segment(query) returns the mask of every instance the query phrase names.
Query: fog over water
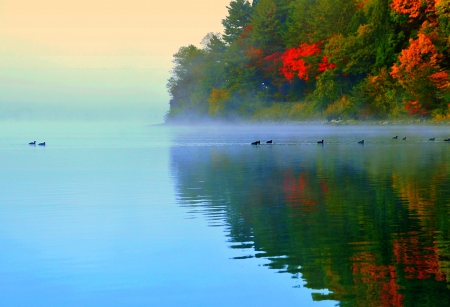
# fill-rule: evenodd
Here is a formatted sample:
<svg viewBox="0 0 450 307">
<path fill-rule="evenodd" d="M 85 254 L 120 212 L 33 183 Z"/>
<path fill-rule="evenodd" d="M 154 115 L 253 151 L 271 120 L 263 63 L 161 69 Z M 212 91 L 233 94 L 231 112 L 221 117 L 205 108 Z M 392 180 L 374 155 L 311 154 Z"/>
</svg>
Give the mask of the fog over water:
<svg viewBox="0 0 450 307">
<path fill-rule="evenodd" d="M 450 202 L 450 143 L 442 141 L 450 136 L 450 129 L 442 126 L 313 126 L 304 125 L 266 126 L 261 125 L 183 126 L 150 125 L 144 122 L 68 122 L 11 121 L 0 123 L 0 267 L 0 306 L 263 306 L 334 306 L 339 303 L 351 306 L 379 306 L 401 301 L 405 307 L 419 295 L 431 303 L 419 305 L 431 307 L 435 299 L 450 297 L 447 286 L 450 267 L 448 261 Z M 27 144 L 34 140 L 47 143 L 45 147 Z M 259 139 L 262 145 L 249 145 Z"/>
</svg>

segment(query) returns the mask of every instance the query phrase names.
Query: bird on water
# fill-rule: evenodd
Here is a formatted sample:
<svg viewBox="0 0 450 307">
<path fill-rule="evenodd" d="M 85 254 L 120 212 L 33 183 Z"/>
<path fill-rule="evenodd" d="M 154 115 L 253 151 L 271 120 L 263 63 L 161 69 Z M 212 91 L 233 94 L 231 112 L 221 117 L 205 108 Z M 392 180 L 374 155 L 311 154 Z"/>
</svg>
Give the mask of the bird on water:
<svg viewBox="0 0 450 307">
<path fill-rule="evenodd" d="M 398 139 L 398 136 L 394 136 L 396 137 L 392 137 L 392 139 Z"/>
<path fill-rule="evenodd" d="M 32 141 L 34 142 L 29 142 L 29 145 L 36 145 L 36 141 Z"/>
<path fill-rule="evenodd" d="M 406 140 L 406 137 L 405 137 L 403 138 L 402 139 L 402 140 Z"/>
<path fill-rule="evenodd" d="M 362 141 L 358 141 L 358 144 L 364 144 L 364 140 L 360 140 Z"/>
<path fill-rule="evenodd" d="M 272 140 L 268 140 L 270 141 L 266 141 L 266 144 L 272 144 L 273 143 Z"/>
<path fill-rule="evenodd" d="M 320 141 L 316 142 L 319 144 L 324 144 L 324 140 L 322 140 Z"/>
<path fill-rule="evenodd" d="M 252 142 L 251 145 L 259 145 L 260 143 L 260 141 L 254 141 L 256 142 Z"/>
<path fill-rule="evenodd" d="M 429 141 L 435 141 L 435 140 L 434 136 L 433 138 L 430 138 Z"/>
<path fill-rule="evenodd" d="M 45 142 L 41 142 L 43 143 L 40 143 L 37 145 L 41 146 L 45 146 L 46 145 Z"/>
</svg>

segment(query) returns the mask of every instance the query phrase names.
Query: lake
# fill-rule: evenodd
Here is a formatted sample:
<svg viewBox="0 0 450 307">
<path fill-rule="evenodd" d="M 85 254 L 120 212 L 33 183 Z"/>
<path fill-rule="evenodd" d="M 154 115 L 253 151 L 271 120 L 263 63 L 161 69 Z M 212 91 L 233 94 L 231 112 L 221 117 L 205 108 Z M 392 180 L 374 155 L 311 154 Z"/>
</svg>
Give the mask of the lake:
<svg viewBox="0 0 450 307">
<path fill-rule="evenodd" d="M 8 122 L 0 124 L 0 306 L 308 306 L 442 306 L 450 303 L 450 145 L 450 128 L 443 126 L 269 126 L 168 127 L 129 123 L 67 123 Z M 46 143 L 46 147 L 27 144 L 33 140 Z M 261 145 L 249 145 L 261 139 Z"/>
</svg>

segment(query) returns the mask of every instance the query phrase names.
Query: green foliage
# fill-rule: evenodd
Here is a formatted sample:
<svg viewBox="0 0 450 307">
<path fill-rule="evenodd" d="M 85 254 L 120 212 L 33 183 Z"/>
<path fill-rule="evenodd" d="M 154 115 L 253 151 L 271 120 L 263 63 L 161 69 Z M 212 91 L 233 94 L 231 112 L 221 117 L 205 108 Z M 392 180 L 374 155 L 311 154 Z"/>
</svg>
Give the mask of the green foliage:
<svg viewBox="0 0 450 307">
<path fill-rule="evenodd" d="M 324 116 L 329 119 L 347 119 L 352 117 L 353 113 L 352 103 L 351 102 L 347 97 L 343 96 L 343 97 L 328 105 L 326 109 L 324 111 Z"/>
<path fill-rule="evenodd" d="M 251 39 L 253 45 L 263 50 L 265 55 L 268 55 L 283 49 L 284 45 L 282 38 L 282 34 L 286 25 L 284 21 L 286 17 L 287 8 L 281 0 L 260 0 L 258 4 L 254 9 L 254 12 L 251 19 L 252 25 L 252 34 Z"/>
<path fill-rule="evenodd" d="M 310 36 L 313 41 L 321 41 L 325 40 L 331 36 L 336 34 L 347 35 L 357 28 L 355 24 L 359 18 L 353 19 L 357 11 L 357 1 L 341 0 L 317 0 L 315 4 L 311 8 L 306 18 L 307 23 L 311 25 L 313 32 L 309 33 Z"/>
<path fill-rule="evenodd" d="M 450 185 L 448 150 L 441 146 L 378 146 L 379 150 L 363 148 L 356 144 L 357 132 L 355 130 L 355 144 L 322 150 L 315 146 L 280 146 L 276 148 L 260 148 L 257 154 L 265 162 L 264 167 L 255 162 L 255 148 L 245 147 L 172 147 L 171 152 L 173 173 L 177 175 L 177 193 L 185 206 L 190 206 L 215 225 L 226 223 L 227 238 L 236 255 L 248 255 L 265 258 L 266 267 L 295 278 L 301 278 L 309 289 L 328 289 L 327 293 L 314 295 L 315 300 L 339 300 L 339 306 L 441 306 L 450 300 L 448 285 L 450 248 L 447 243 L 450 233 L 449 191 L 441 187 Z M 202 182 L 202 194 L 192 188 L 192 182 Z M 285 142 L 301 142 L 306 138 L 294 137 Z"/>
<path fill-rule="evenodd" d="M 439 4 L 436 8 L 436 11 L 439 17 L 438 18 L 439 25 L 442 30 L 444 36 L 450 36 L 450 0 L 441 0 Z"/>
<path fill-rule="evenodd" d="M 227 6 L 228 16 L 222 20 L 225 33 L 208 33 L 201 43 L 202 49 L 192 45 L 181 48 L 174 56 L 174 67 L 167 86 L 171 96 L 170 110 L 166 117 L 168 121 L 185 120 L 196 121 L 211 117 L 224 119 L 249 118 L 262 120 L 305 119 L 313 117 L 346 118 L 388 118 L 404 116 L 408 113 L 426 114 L 436 119 L 445 117 L 449 114 L 450 78 L 450 0 L 432 1 L 413 0 L 407 3 L 399 0 L 262 0 L 256 1 L 234 0 Z"/>
<path fill-rule="evenodd" d="M 222 24 L 224 27 L 224 33 L 223 38 L 226 43 L 231 44 L 241 35 L 245 28 L 249 25 L 250 21 L 250 17 L 252 12 L 252 7 L 248 0 L 238 0 L 234 1 L 231 1 L 229 6 L 227 6 L 228 11 L 229 15 L 224 19 L 222 20 Z"/>
<path fill-rule="evenodd" d="M 379 74 L 374 76 L 370 75 L 365 78 L 354 90 L 353 97 L 359 104 L 360 115 L 364 118 L 395 118 L 406 114 L 406 111 L 402 104 L 403 97 L 401 88 L 392 78 L 386 69 L 382 69 Z"/>
<path fill-rule="evenodd" d="M 313 96 L 316 102 L 315 105 L 317 109 L 321 111 L 328 107 L 329 103 L 330 104 L 339 98 L 340 87 L 332 70 L 328 70 L 323 73 L 317 78 L 316 87 L 315 92 L 314 90 Z"/>
</svg>

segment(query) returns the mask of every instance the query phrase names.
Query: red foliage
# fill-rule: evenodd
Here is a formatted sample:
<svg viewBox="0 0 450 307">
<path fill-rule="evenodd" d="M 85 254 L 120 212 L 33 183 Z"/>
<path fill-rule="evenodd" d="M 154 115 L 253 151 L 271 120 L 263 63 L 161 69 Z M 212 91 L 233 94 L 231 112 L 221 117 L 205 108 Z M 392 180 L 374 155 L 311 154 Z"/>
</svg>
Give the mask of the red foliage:
<svg viewBox="0 0 450 307">
<path fill-rule="evenodd" d="M 284 76 L 287 80 L 292 81 L 294 76 L 297 75 L 301 79 L 307 81 L 309 78 L 309 74 L 310 66 L 304 60 L 304 58 L 320 54 L 321 52 L 320 47 L 318 43 L 314 43 L 310 45 L 306 43 L 302 43 L 299 47 L 293 47 L 287 50 L 281 55 L 282 65 L 280 71 Z"/>
<path fill-rule="evenodd" d="M 279 74 L 280 67 L 282 64 L 282 53 L 278 52 L 275 53 L 265 57 L 264 60 L 266 64 L 264 71 L 269 74 L 273 76 L 275 76 Z"/>
<path fill-rule="evenodd" d="M 282 53 L 277 52 L 265 57 L 264 60 L 266 63 L 264 71 L 269 72 L 274 72 L 276 71 L 280 74 L 287 80 L 291 82 L 296 75 L 300 80 L 309 81 L 312 65 L 308 63 L 306 58 L 319 55 L 321 52 L 320 43 L 313 43 L 311 44 L 303 43 L 298 46 L 287 49 Z M 336 68 L 336 64 L 330 63 L 327 57 L 323 55 L 322 61 L 318 63 L 318 72 L 323 72 L 327 70 Z"/>
<path fill-rule="evenodd" d="M 317 65 L 319 66 L 318 71 L 321 72 L 325 71 L 329 69 L 333 69 L 336 68 L 336 64 L 332 63 L 328 63 L 328 58 L 325 56 L 323 56 L 322 61 Z"/>
<path fill-rule="evenodd" d="M 317 205 L 326 195 L 328 191 L 327 181 L 323 179 L 317 184 L 307 172 L 301 173 L 297 177 L 290 171 L 285 174 L 283 185 L 285 196 L 289 205 L 293 208 L 298 208 L 298 214 L 305 215 L 309 213 L 316 212 L 318 211 Z"/>
<path fill-rule="evenodd" d="M 423 109 L 424 106 L 417 101 L 408 101 L 405 103 L 405 107 L 409 114 L 422 114 L 424 115 L 428 113 L 427 111 Z"/>
</svg>

